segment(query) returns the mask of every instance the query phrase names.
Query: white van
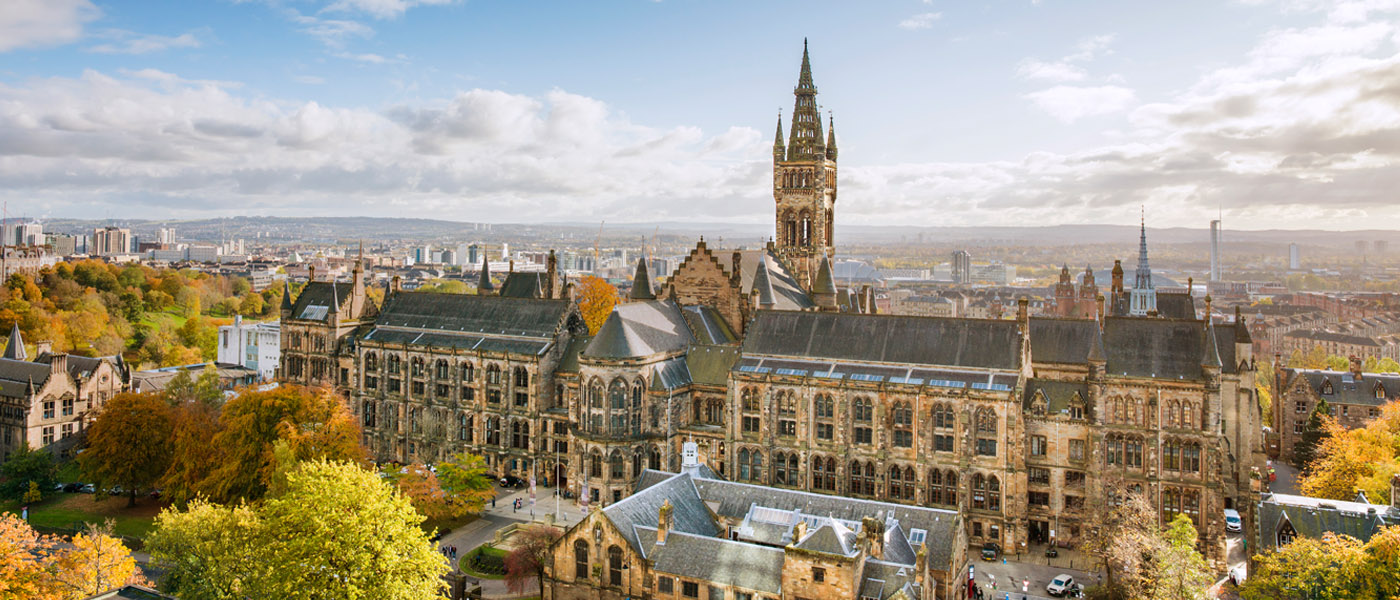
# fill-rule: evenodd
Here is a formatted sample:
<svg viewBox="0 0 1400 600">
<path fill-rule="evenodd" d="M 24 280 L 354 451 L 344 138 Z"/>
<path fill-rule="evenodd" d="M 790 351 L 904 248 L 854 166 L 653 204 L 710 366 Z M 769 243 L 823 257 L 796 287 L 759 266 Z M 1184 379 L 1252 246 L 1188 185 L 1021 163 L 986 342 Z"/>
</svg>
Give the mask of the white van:
<svg viewBox="0 0 1400 600">
<path fill-rule="evenodd" d="M 1233 509 L 1225 509 L 1224 511 L 1226 526 L 1228 532 L 1242 532 L 1242 521 L 1238 512 Z"/>
</svg>

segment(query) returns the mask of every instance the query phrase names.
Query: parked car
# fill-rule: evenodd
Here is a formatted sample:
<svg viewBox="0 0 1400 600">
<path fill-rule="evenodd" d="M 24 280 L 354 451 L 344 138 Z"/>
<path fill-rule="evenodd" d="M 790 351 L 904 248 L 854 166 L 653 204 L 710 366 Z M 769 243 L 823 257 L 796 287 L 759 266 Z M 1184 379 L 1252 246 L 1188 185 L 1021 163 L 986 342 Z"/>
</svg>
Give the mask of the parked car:
<svg viewBox="0 0 1400 600">
<path fill-rule="evenodd" d="M 82 493 L 87 493 L 91 494 L 96 492 L 96 488 L 94 484 L 89 483 L 87 484 L 83 484 L 79 490 Z"/>
<path fill-rule="evenodd" d="M 85 484 L 74 482 L 63 484 L 63 491 L 67 493 L 74 493 L 81 492 Z"/>
<path fill-rule="evenodd" d="M 1242 532 L 1242 521 L 1238 512 L 1233 509 L 1224 509 L 1226 528 L 1228 532 Z"/>
<path fill-rule="evenodd" d="M 529 484 L 524 479 L 511 475 L 507 475 L 500 478 L 499 485 L 506 488 L 519 488 L 524 487 Z"/>
<path fill-rule="evenodd" d="M 1053 579 L 1046 587 L 1047 593 L 1052 596 L 1057 597 L 1063 596 L 1075 589 L 1075 583 L 1073 577 L 1067 574 L 1060 574 Z"/>
<path fill-rule="evenodd" d="M 988 542 L 984 544 L 981 553 L 981 558 L 985 561 L 994 561 L 999 557 L 1000 549 L 998 545 L 994 542 Z"/>
</svg>

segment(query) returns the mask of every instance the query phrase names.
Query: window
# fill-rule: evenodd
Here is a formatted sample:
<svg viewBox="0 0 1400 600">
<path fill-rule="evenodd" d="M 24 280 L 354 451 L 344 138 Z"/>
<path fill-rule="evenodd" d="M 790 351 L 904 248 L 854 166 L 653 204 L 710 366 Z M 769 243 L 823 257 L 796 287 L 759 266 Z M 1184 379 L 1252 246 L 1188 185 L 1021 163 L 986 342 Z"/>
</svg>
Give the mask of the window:
<svg viewBox="0 0 1400 600">
<path fill-rule="evenodd" d="M 820 583 L 824 582 L 825 578 L 825 569 L 821 567 L 811 567 L 812 581 L 815 583 Z"/>
<path fill-rule="evenodd" d="M 45 446 L 52 444 L 54 441 L 54 427 L 50 426 L 41 428 L 42 438 L 41 443 Z"/>
<path fill-rule="evenodd" d="M 365 381 L 364 385 L 366 390 L 376 390 L 378 386 L 378 377 L 366 375 L 364 382 Z"/>
<path fill-rule="evenodd" d="M 1086 479 L 1085 473 L 1081 471 L 1065 471 L 1065 484 L 1067 487 L 1078 488 L 1084 487 Z"/>
<path fill-rule="evenodd" d="M 849 483 L 849 493 L 853 495 L 861 495 L 872 496 L 876 495 L 876 470 L 873 462 L 853 461 L 850 466 Z"/>
<path fill-rule="evenodd" d="M 996 511 L 1000 510 L 1000 487 L 998 478 L 994 475 L 986 476 L 979 473 L 973 475 L 972 483 L 973 503 L 974 508 Z"/>
<path fill-rule="evenodd" d="M 486 381 L 487 385 L 499 385 L 501 382 L 501 369 L 499 365 L 495 364 L 491 364 L 487 366 Z"/>
<path fill-rule="evenodd" d="M 74 413 L 74 399 L 70 398 L 66 398 L 62 400 L 62 416 L 72 416 Z"/>
<path fill-rule="evenodd" d="M 447 361 L 440 358 L 439 360 L 435 361 L 434 370 L 436 379 L 444 381 L 449 378 L 449 372 L 450 368 Z"/>
<path fill-rule="evenodd" d="M 623 456 L 620 451 L 614 450 L 609 457 L 609 477 L 615 480 L 619 480 L 625 478 L 625 472 Z"/>
<path fill-rule="evenodd" d="M 487 397 L 486 399 L 488 404 L 497 405 L 501 404 L 501 397 L 502 399 L 501 391 L 496 389 L 487 390 Z"/>
<path fill-rule="evenodd" d="M 53 419 L 55 416 L 55 404 L 53 400 L 43 401 L 43 419 Z"/>
<path fill-rule="evenodd" d="M 461 402 L 475 402 L 475 388 L 465 386 L 461 388 Z"/>
<path fill-rule="evenodd" d="M 471 442 L 473 437 L 472 429 L 474 417 L 466 414 L 458 414 L 458 441 Z"/>
<path fill-rule="evenodd" d="M 524 387 L 529 385 L 529 374 L 527 369 L 522 366 L 518 366 L 513 369 L 514 381 L 514 385 L 518 387 Z"/>
<path fill-rule="evenodd" d="M 434 394 L 436 398 L 447 399 L 450 395 L 450 390 L 449 386 L 442 384 L 434 384 Z"/>
<path fill-rule="evenodd" d="M 742 448 L 739 452 L 738 456 L 739 468 L 739 480 L 759 482 L 763 480 L 762 476 L 763 470 L 763 456 L 761 451 L 756 449 L 751 451 L 747 448 Z"/>
<path fill-rule="evenodd" d="M 513 405 L 516 407 L 527 407 L 529 402 L 528 392 L 518 391 L 514 395 L 514 400 Z"/>
<path fill-rule="evenodd" d="M 1325 380 L 1321 387 L 1321 394 L 1326 395 L 1333 395 L 1333 387 L 1330 380 Z"/>
<path fill-rule="evenodd" d="M 889 473 L 889 479 L 888 494 L 891 499 L 909 501 L 915 500 L 915 474 L 912 467 L 891 466 Z"/>
<path fill-rule="evenodd" d="M 1069 456 L 1071 461 L 1085 461 L 1085 441 L 1080 439 L 1073 439 L 1069 441 Z"/>
<path fill-rule="evenodd" d="M 812 476 L 812 487 L 819 490 L 834 492 L 836 491 L 836 466 L 833 458 L 817 456 L 813 457 Z"/>
<path fill-rule="evenodd" d="M 796 400 L 792 391 L 778 393 L 778 434 L 782 436 L 795 436 L 797 431 L 796 411 Z"/>
<path fill-rule="evenodd" d="M 74 426 L 72 423 L 65 423 L 61 425 L 61 439 L 70 437 L 73 434 Z"/>
<path fill-rule="evenodd" d="M 1029 483 L 1037 484 L 1048 485 L 1050 481 L 1050 473 L 1049 469 L 1038 467 L 1030 467 L 1028 470 Z"/>
<path fill-rule="evenodd" d="M 1045 436 L 1035 435 L 1030 437 L 1030 452 L 1031 456 L 1045 456 L 1047 452 L 1047 441 Z"/>
<path fill-rule="evenodd" d="M 977 441 L 977 454 L 983 456 L 996 456 L 997 441 L 994 439 L 987 439 L 979 438 Z"/>
<path fill-rule="evenodd" d="M 873 440 L 873 405 L 870 399 L 864 397 L 855 399 L 852 405 L 853 423 L 853 443 L 862 444 L 871 444 Z"/>
<path fill-rule="evenodd" d="M 908 540 L 911 546 L 915 548 L 924 543 L 927 533 L 925 529 L 913 528 L 909 531 Z"/>
<path fill-rule="evenodd" d="M 978 456 L 997 456 L 997 441 L 998 417 L 993 409 L 985 407 L 977 410 L 975 414 L 975 421 L 977 437 L 976 446 Z"/>
<path fill-rule="evenodd" d="M 488 417 L 486 424 L 486 445 L 498 446 L 501 445 L 501 419 L 498 417 Z"/>
<path fill-rule="evenodd" d="M 474 366 L 470 363 L 463 363 L 461 366 L 461 380 L 464 382 L 470 382 L 474 381 Z"/>
<path fill-rule="evenodd" d="M 620 547 L 614 545 L 608 548 L 609 566 L 609 585 L 618 586 L 622 585 L 622 551 Z"/>
<path fill-rule="evenodd" d="M 575 579 L 587 579 L 589 576 L 588 551 L 588 544 L 583 540 L 576 540 L 573 545 L 574 549 L 575 567 Z"/>
<path fill-rule="evenodd" d="M 1050 502 L 1049 497 L 1049 493 L 1043 492 L 1031 491 L 1028 495 L 1028 501 L 1031 506 L 1044 507 L 1048 507 Z"/>
<path fill-rule="evenodd" d="M 933 411 L 933 420 L 935 429 L 952 429 L 955 425 L 955 415 L 952 406 L 947 404 L 939 404 L 934 406 Z"/>
<path fill-rule="evenodd" d="M 699 595 L 699 587 L 698 583 L 689 581 L 682 581 L 682 596 L 690 598 L 697 598 Z"/>
<path fill-rule="evenodd" d="M 901 448 L 913 448 L 913 412 L 908 403 L 898 402 L 894 404 L 892 417 L 893 429 L 893 446 Z"/>
<path fill-rule="evenodd" d="M 834 415 L 834 402 L 830 396 L 825 394 L 818 394 L 814 402 L 815 424 L 815 437 L 820 440 L 831 441 L 834 437 L 834 427 L 833 423 Z"/>
<path fill-rule="evenodd" d="M 1307 401 L 1295 401 L 1295 413 L 1307 413 Z"/>
<path fill-rule="evenodd" d="M 411 381 L 411 388 L 413 396 L 423 396 L 425 388 L 425 384 L 421 381 L 415 381 Z"/>
<path fill-rule="evenodd" d="M 760 409 L 760 402 L 756 390 L 751 389 L 745 389 L 742 395 L 742 416 L 741 423 L 742 431 L 746 433 L 759 431 L 761 422 L 759 413 Z"/>
<path fill-rule="evenodd" d="M 1301 420 L 1294 423 L 1294 433 L 1300 435 L 1303 433 L 1304 428 L 1304 424 Z"/>
<path fill-rule="evenodd" d="M 674 594 L 674 579 L 667 576 L 662 576 L 658 578 L 658 592 L 662 594 Z"/>
<path fill-rule="evenodd" d="M 943 471 L 935 469 L 929 472 L 929 503 L 937 505 L 952 506 L 958 503 L 958 473 L 952 470 Z"/>
<path fill-rule="evenodd" d="M 774 455 L 773 465 L 774 471 L 774 483 L 782 485 L 800 485 L 799 466 L 799 461 L 796 453 L 786 454 L 782 452 L 776 452 Z"/>
<path fill-rule="evenodd" d="M 511 447 L 519 449 L 528 449 L 529 445 L 529 434 L 530 426 L 529 422 L 517 421 L 512 424 L 512 434 Z"/>
</svg>

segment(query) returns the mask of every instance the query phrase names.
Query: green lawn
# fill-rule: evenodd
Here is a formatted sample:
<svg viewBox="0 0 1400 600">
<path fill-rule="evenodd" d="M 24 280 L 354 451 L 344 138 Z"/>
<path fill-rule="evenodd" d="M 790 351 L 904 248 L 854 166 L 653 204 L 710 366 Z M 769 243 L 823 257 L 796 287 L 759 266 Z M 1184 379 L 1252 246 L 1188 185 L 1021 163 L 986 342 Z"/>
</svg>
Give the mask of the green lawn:
<svg viewBox="0 0 1400 600">
<path fill-rule="evenodd" d="M 462 571 L 472 576 L 483 579 L 499 580 L 505 577 L 501 574 L 482 573 L 471 568 L 471 563 L 470 558 L 480 550 L 486 555 L 494 557 L 498 559 L 503 563 L 508 552 L 484 544 L 476 549 L 469 550 L 465 555 L 459 557 L 459 565 Z"/>
<path fill-rule="evenodd" d="M 97 500 L 94 494 L 60 493 L 38 503 L 29 505 L 29 521 L 33 526 L 60 529 L 77 529 L 88 523 L 100 524 L 108 519 L 113 520 L 115 533 L 122 536 L 143 539 L 152 531 L 154 518 L 162 506 L 148 498 L 139 499 L 136 507 L 126 508 L 126 499 L 114 497 Z M 22 505 L 18 502 L 0 502 L 0 511 L 20 514 Z"/>
<path fill-rule="evenodd" d="M 173 328 L 178 328 L 184 325 L 187 319 L 184 315 L 171 311 L 164 312 L 145 312 L 138 323 L 148 326 L 153 330 L 159 330 L 162 324 L 168 324 Z"/>
</svg>

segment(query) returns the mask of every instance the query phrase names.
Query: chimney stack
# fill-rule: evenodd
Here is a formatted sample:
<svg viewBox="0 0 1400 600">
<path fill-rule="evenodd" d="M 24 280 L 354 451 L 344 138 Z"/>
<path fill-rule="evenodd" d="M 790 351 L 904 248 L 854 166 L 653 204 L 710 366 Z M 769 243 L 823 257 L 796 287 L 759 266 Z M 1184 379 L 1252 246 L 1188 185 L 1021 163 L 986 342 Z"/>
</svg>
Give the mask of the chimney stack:
<svg viewBox="0 0 1400 600">
<path fill-rule="evenodd" d="M 1362 377 L 1362 362 L 1361 358 L 1355 355 L 1349 356 L 1350 370 L 1355 380 L 1360 380 Z"/>
<path fill-rule="evenodd" d="M 658 520 L 656 545 L 665 545 L 669 531 L 672 525 L 672 516 L 673 506 L 667 498 L 659 509 Z"/>
<path fill-rule="evenodd" d="M 36 356 L 41 356 L 52 353 L 52 341 L 46 340 L 41 340 L 36 343 L 36 348 L 35 352 Z"/>
</svg>

